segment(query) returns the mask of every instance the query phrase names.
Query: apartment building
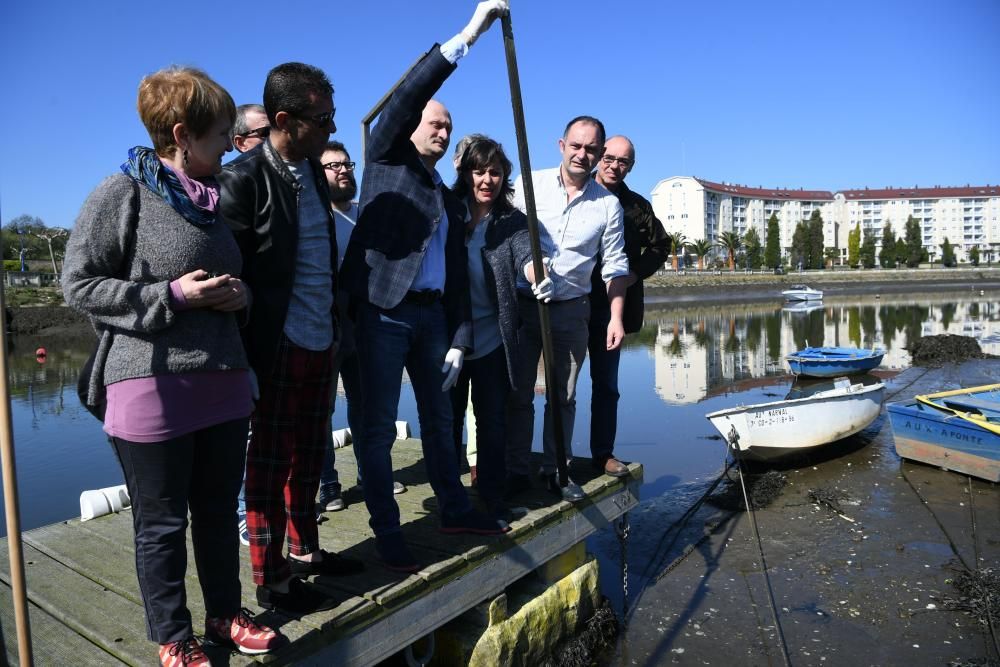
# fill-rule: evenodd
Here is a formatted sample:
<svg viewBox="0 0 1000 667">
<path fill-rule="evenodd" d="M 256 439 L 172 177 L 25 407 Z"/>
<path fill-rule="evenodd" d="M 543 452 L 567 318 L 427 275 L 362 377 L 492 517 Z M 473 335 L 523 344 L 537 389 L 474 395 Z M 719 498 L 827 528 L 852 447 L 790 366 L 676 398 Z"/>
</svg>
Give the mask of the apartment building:
<svg viewBox="0 0 1000 667">
<path fill-rule="evenodd" d="M 714 243 L 722 232 L 731 231 L 743 235 L 753 227 L 764 241 L 767 223 L 772 213 L 777 215 L 783 253 L 789 253 L 794 229 L 800 221 L 809 219 L 814 211 L 819 211 L 824 221 L 824 246 L 839 248 L 846 258 L 847 236 L 859 223 L 863 231 L 874 233 L 879 248 L 884 224 L 890 221 L 898 238 L 903 235 L 909 215 L 920 221 L 923 245 L 932 259 L 940 254 L 940 247 L 946 237 L 954 247 L 959 261 L 966 261 L 971 248 L 977 245 L 983 258 L 1000 259 L 1000 185 L 954 187 L 865 189 L 832 191 L 756 187 L 714 182 L 690 176 L 676 176 L 659 181 L 652 191 L 651 200 L 655 213 L 670 233 L 682 232 L 687 241 L 706 239 Z"/>
</svg>

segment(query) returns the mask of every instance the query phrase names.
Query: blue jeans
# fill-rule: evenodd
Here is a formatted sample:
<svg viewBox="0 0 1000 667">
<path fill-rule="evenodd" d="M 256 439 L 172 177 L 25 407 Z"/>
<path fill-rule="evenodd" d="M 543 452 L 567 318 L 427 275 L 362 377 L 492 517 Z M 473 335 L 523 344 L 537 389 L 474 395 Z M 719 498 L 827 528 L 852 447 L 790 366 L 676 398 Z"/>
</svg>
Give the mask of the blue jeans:
<svg viewBox="0 0 1000 667">
<path fill-rule="evenodd" d="M 610 313 L 599 315 L 595 318 L 592 312 L 589 335 L 588 347 L 592 385 L 590 447 L 593 462 L 602 464 L 613 455 L 617 426 L 619 393 L 618 386 L 619 367 L 621 348 L 610 352 L 606 348 L 607 327 L 610 317 Z"/>
<path fill-rule="evenodd" d="M 357 344 L 363 394 L 366 398 L 361 452 L 361 467 L 364 473 L 364 497 L 370 516 L 369 524 L 377 537 L 400 531 L 399 508 L 393 496 L 393 478 L 391 449 L 396 437 L 395 423 L 404 367 L 409 375 L 417 406 L 424 460 L 430 484 L 437 498 L 442 517 L 456 517 L 470 510 L 469 499 L 460 478 L 452 440 L 452 408 L 449 394 L 441 389 L 445 376 L 441 368 L 450 345 L 443 305 L 439 302 L 427 305 L 403 301 L 393 309 L 382 309 L 367 303 L 359 304 L 356 324 Z"/>
<path fill-rule="evenodd" d="M 465 361 L 458 382 L 450 393 L 453 407 L 454 447 L 464 456 L 462 444 L 462 425 L 466 411 L 470 385 L 474 412 L 477 449 L 477 482 L 481 498 L 488 503 L 495 503 L 502 500 L 504 482 L 506 475 L 505 455 L 506 451 L 506 407 L 510 392 L 510 386 L 504 346 L 501 344 L 494 350 L 481 358 Z"/>
<path fill-rule="evenodd" d="M 331 403 L 331 421 L 336 397 L 336 390 L 338 375 L 343 379 L 347 411 L 347 423 L 352 435 L 352 446 L 358 466 L 357 481 L 361 483 L 361 459 L 359 442 L 362 438 L 364 398 L 361 389 L 360 371 L 357 351 L 352 342 L 349 350 L 339 350 L 334 361 L 333 391 Z M 332 430 L 328 429 L 328 445 L 324 458 L 320 481 L 320 496 L 335 495 L 341 491 L 339 475 L 335 467 L 336 456 L 333 444 Z"/>
</svg>

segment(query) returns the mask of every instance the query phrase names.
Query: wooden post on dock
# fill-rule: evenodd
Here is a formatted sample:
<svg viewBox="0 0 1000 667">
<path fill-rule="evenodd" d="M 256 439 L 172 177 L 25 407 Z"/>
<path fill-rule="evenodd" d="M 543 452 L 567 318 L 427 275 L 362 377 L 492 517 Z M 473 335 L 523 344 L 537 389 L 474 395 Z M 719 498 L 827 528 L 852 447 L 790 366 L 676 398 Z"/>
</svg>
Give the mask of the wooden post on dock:
<svg viewBox="0 0 1000 667">
<path fill-rule="evenodd" d="M 524 115 L 511 19 L 509 12 L 501 17 L 506 59 L 521 173 L 524 200 L 536 282 L 540 282 L 544 274 L 533 186 Z M 546 386 L 546 398 L 550 407 L 549 415 L 552 422 L 556 453 L 556 462 L 559 486 L 566 486 L 568 481 L 565 439 L 565 431 L 558 405 L 557 384 L 555 379 L 551 327 L 548 305 L 539 300 L 538 304 L 543 353 L 543 361 Z"/>
<path fill-rule="evenodd" d="M 13 602 L 17 635 L 19 663 L 22 667 L 30 667 L 33 663 L 32 647 L 28 612 L 20 527 L 19 504 L 8 380 L 7 335 L 7 323 L 4 288 L 0 286 L 0 348 L 0 463 L 2 467 L 3 489 Z"/>
</svg>

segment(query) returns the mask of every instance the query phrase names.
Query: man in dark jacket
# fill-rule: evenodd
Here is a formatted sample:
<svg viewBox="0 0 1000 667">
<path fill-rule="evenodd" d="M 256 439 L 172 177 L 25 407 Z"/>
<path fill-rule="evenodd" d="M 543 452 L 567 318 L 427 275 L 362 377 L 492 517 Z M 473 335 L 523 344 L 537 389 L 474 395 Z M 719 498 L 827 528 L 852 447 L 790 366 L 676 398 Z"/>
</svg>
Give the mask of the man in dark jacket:
<svg viewBox="0 0 1000 667">
<path fill-rule="evenodd" d="M 407 369 L 418 407 L 425 465 L 441 511 L 441 532 L 502 533 L 502 526 L 473 510 L 461 481 L 451 440 L 452 418 L 448 391 L 458 378 L 465 352 L 473 347 L 464 235 L 466 208 L 443 184 L 434 166 L 448 148 L 452 123 L 446 107 L 431 99 L 475 40 L 507 7 L 506 0 L 481 1 L 466 29 L 441 46 L 435 45 L 413 68 L 388 101 L 368 143 L 358 222 L 348 247 L 341 274 L 356 315 L 356 337 L 365 399 L 361 468 L 364 474 L 364 493 L 379 556 L 389 569 L 411 572 L 420 568 L 400 534 L 399 507 L 394 499 L 391 455 L 403 368 Z"/>
<path fill-rule="evenodd" d="M 595 176 L 596 181 L 616 195 L 623 209 L 624 244 L 631 275 L 637 278 L 626 291 L 623 321 L 625 334 L 640 331 L 643 321 L 643 280 L 649 277 L 663 265 L 669 254 L 669 240 L 661 223 L 655 216 L 650 202 L 626 186 L 625 178 L 636 162 L 633 143 L 625 136 L 615 136 L 608 139 Z M 592 384 L 590 444 L 593 464 L 612 476 L 627 475 L 627 467 L 613 456 L 617 425 L 618 383 L 620 348 L 608 351 L 605 341 L 610 312 L 605 285 L 598 270 L 594 272 L 592 281 L 590 331 L 588 346 Z"/>
<path fill-rule="evenodd" d="M 332 367 L 338 334 L 334 313 L 337 250 L 327 182 L 318 159 L 334 127 L 333 87 L 320 69 L 299 63 L 287 63 L 271 69 L 264 88 L 264 104 L 271 127 L 268 140 L 227 165 L 220 175 L 220 214 L 233 231 L 243 254 L 244 279 L 255 299 L 242 335 L 250 363 L 259 384 L 259 398 L 251 423 L 252 436 L 248 447 L 245 486 L 251 560 L 258 604 L 267 609 L 279 608 L 294 614 L 333 608 L 333 600 L 297 579 L 315 574 L 336 575 L 360 571 L 363 564 L 320 549 L 314 507 L 329 425 Z M 287 529 L 289 557 L 281 555 Z"/>
</svg>

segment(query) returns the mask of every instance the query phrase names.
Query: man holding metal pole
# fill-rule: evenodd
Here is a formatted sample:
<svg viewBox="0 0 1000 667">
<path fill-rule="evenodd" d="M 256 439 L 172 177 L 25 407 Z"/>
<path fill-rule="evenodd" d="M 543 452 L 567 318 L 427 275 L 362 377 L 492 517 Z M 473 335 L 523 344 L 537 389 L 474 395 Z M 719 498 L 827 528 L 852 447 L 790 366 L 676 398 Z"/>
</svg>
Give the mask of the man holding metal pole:
<svg viewBox="0 0 1000 667">
<path fill-rule="evenodd" d="M 391 448 L 396 436 L 395 422 L 404 367 L 409 375 L 417 403 L 425 465 L 440 508 L 440 530 L 445 533 L 498 534 L 510 529 L 473 510 L 460 479 L 452 438 L 452 408 L 448 391 L 458 379 L 465 353 L 473 347 L 465 236 L 466 207 L 443 183 L 434 166 L 448 149 L 452 124 L 450 113 L 441 103 L 431 99 L 475 41 L 507 8 L 506 0 L 480 1 L 467 27 L 440 47 L 435 45 L 406 75 L 386 104 L 368 142 L 359 218 L 342 266 L 341 278 L 353 301 L 362 388 L 365 396 L 361 464 L 364 475 L 364 493 L 379 557 L 388 568 L 411 573 L 420 567 L 402 537 L 398 506 L 393 497 Z"/>
<path fill-rule="evenodd" d="M 522 325 L 518 332 L 521 365 L 509 408 L 507 458 L 509 498 L 530 487 L 529 459 L 534 423 L 533 390 L 542 346 L 540 321 L 536 297 L 548 303 L 552 334 L 553 360 L 547 360 L 554 368 L 556 406 L 547 403 L 545 410 L 542 474 L 549 490 L 574 503 L 586 497 L 581 488 L 569 479 L 564 487 L 557 478 L 557 460 L 553 418 L 561 419 L 567 459 L 571 457 L 576 382 L 587 351 L 590 304 L 591 274 L 599 261 L 607 288 L 610 311 L 605 343 L 607 350 L 618 350 L 624 337 L 623 316 L 625 290 L 632 280 L 624 251 L 623 210 L 616 197 L 590 177 L 604 151 L 605 133 L 602 122 L 590 116 L 579 116 L 569 122 L 559 143 L 563 163 L 557 168 L 532 172 L 531 177 L 535 198 L 542 254 L 552 259 L 548 262 L 548 279 L 531 288 L 525 280 L 520 286 L 520 312 Z M 524 210 L 523 173 L 515 183 L 515 206 Z"/>
</svg>

